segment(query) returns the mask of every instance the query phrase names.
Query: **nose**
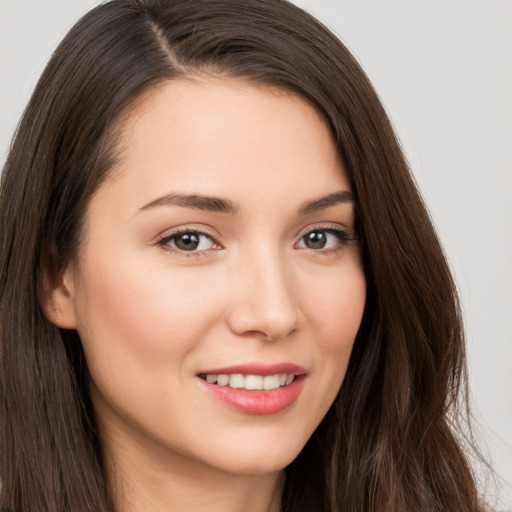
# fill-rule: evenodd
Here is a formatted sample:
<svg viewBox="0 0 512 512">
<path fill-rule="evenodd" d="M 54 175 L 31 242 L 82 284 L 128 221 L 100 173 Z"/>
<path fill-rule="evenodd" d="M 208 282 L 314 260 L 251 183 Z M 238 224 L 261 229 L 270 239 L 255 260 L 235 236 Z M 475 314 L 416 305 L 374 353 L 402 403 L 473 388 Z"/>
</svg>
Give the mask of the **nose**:
<svg viewBox="0 0 512 512">
<path fill-rule="evenodd" d="M 268 253 L 255 255 L 238 264 L 233 281 L 236 290 L 233 296 L 233 300 L 228 315 L 228 322 L 231 330 L 238 335 L 257 337 L 273 341 L 289 337 L 299 326 L 299 312 L 297 290 L 291 270 L 283 259 L 269 251 Z"/>
</svg>

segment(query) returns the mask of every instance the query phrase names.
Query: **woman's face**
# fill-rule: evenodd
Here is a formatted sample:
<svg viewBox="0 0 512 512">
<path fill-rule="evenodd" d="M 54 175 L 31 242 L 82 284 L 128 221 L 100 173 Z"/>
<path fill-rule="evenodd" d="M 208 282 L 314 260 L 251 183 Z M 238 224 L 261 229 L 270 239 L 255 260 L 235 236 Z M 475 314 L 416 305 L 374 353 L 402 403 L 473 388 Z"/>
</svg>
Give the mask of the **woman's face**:
<svg viewBox="0 0 512 512">
<path fill-rule="evenodd" d="M 365 278 L 354 230 L 354 207 L 348 179 L 328 129 L 312 107 L 297 97 L 276 89 L 257 87 L 241 80 L 206 79 L 168 82 L 140 99 L 122 123 L 121 152 L 111 177 L 94 196 L 85 217 L 84 236 L 77 260 L 64 273 L 61 290 L 54 293 L 61 326 L 78 329 L 91 375 L 91 394 L 107 444 L 116 452 L 128 454 L 134 464 L 180 464 L 241 474 L 259 474 L 280 470 L 296 457 L 335 399 L 342 382 L 365 305 Z"/>
</svg>

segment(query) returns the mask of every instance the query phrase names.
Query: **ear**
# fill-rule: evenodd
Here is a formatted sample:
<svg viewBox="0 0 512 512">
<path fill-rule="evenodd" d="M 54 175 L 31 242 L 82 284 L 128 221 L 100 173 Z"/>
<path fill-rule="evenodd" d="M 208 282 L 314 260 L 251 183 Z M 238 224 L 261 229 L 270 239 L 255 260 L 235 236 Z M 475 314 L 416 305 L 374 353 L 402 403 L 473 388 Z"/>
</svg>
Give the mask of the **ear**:
<svg viewBox="0 0 512 512">
<path fill-rule="evenodd" d="M 55 325 L 60 328 L 67 329 L 76 329 L 77 325 L 77 319 L 75 305 L 75 291 L 73 271 L 69 266 L 63 271 L 59 272 L 50 278 L 45 279 L 46 299 L 44 310 L 46 317 Z"/>
</svg>

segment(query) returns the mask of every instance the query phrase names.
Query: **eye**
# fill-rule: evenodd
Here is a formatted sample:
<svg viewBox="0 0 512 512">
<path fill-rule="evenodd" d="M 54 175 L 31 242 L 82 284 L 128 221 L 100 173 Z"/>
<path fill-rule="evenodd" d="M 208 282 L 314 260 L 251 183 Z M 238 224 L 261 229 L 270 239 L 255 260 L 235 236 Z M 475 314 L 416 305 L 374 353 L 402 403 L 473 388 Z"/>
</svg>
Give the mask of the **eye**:
<svg viewBox="0 0 512 512">
<path fill-rule="evenodd" d="M 297 245 L 298 248 L 303 248 L 320 251 L 321 250 L 331 250 L 341 249 L 351 238 L 348 232 L 337 228 L 317 228 L 307 232 L 302 236 Z"/>
<path fill-rule="evenodd" d="M 157 244 L 163 246 L 168 246 L 173 249 L 178 251 L 193 252 L 199 252 L 218 247 L 213 239 L 208 235 L 199 231 L 189 230 L 176 232 L 161 239 Z"/>
</svg>

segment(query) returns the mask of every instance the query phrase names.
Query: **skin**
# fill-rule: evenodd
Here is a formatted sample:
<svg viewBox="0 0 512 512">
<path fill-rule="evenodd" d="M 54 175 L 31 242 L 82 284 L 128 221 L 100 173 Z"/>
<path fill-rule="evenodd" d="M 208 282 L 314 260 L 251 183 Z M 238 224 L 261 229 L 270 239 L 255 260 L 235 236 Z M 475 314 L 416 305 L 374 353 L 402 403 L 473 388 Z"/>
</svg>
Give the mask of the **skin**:
<svg viewBox="0 0 512 512">
<path fill-rule="evenodd" d="M 121 152 L 111 178 L 95 194 L 86 215 L 83 242 L 77 259 L 67 267 L 53 289 L 52 321 L 61 327 L 76 329 L 80 333 L 91 376 L 91 395 L 98 414 L 120 505 L 130 511 L 277 511 L 284 477 L 283 468 L 296 457 L 330 407 L 340 387 L 364 309 L 366 288 L 358 241 L 344 240 L 330 230 L 340 230 L 354 239 L 354 204 L 348 200 L 304 212 L 303 205 L 340 191 L 351 191 L 349 182 L 327 125 L 310 105 L 288 92 L 253 85 L 241 80 L 206 77 L 165 83 L 138 100 L 121 123 Z M 249 362 L 296 363 L 308 371 L 301 394 L 293 404 L 277 414 L 255 415 L 237 411 L 206 392 L 197 375 L 198 371 Z M 217 212 L 158 200 L 169 194 L 191 194 L 225 199 L 232 203 L 235 211 Z M 171 236 L 177 229 L 204 231 L 197 251 L 180 250 Z M 308 247 L 303 236 L 309 232 L 321 233 L 327 243 L 323 248 Z"/>
</svg>

